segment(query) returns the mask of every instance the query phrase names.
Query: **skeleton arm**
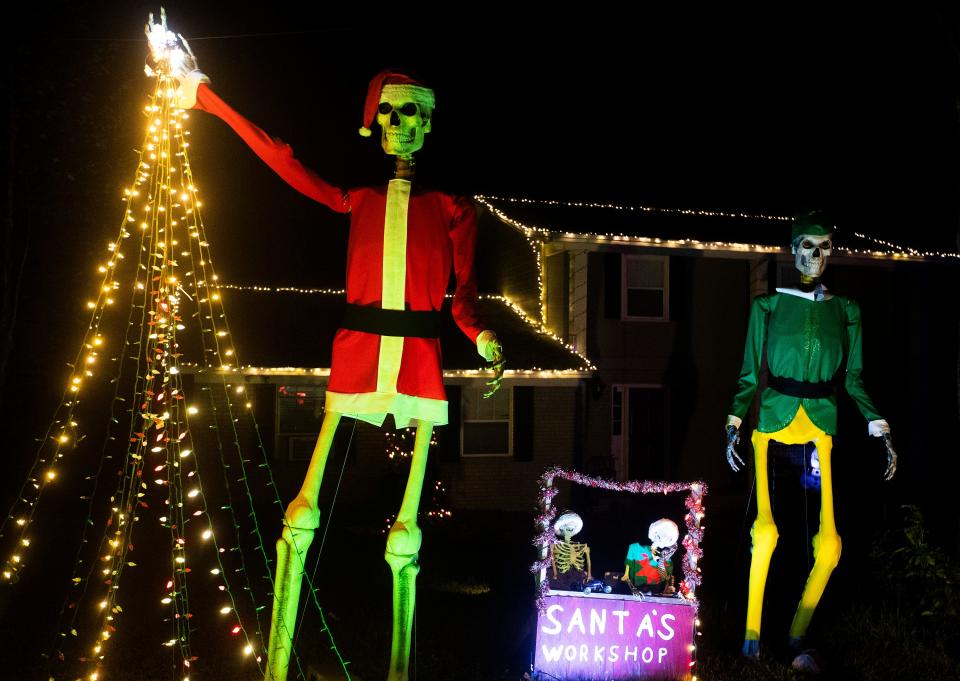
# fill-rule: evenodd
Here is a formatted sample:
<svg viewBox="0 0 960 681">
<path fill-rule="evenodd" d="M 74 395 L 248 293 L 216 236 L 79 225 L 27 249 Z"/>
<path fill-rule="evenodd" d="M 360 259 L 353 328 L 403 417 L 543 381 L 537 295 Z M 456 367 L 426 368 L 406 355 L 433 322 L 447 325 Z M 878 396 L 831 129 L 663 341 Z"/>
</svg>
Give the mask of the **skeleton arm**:
<svg viewBox="0 0 960 681">
<path fill-rule="evenodd" d="M 196 108 L 217 116 L 231 127 L 261 160 L 262 160 L 288 184 L 302 194 L 338 212 L 345 213 L 350 211 L 350 202 L 348 193 L 328 183 L 294 157 L 292 148 L 278 139 L 272 138 L 264 131 L 237 112 L 225 102 L 205 83 L 201 83 L 197 92 Z"/>
<path fill-rule="evenodd" d="M 847 320 L 846 327 L 847 354 L 846 365 L 845 388 L 863 415 L 868 421 L 868 434 L 873 437 L 883 437 L 887 455 L 887 465 L 884 475 L 884 480 L 890 480 L 895 475 L 897 464 L 897 455 L 893 447 L 889 424 L 881 417 L 871 399 L 867 394 L 862 381 L 862 339 L 860 310 L 856 301 L 848 300 L 845 311 Z"/>
<path fill-rule="evenodd" d="M 728 417 L 726 429 L 726 456 L 729 466 L 737 472 L 744 463 L 734 448 L 739 441 L 739 427 L 753 400 L 758 386 L 771 300 L 769 296 L 759 296 L 753 300 L 750 314 L 744 350 L 744 357 L 736 393 Z"/>
<path fill-rule="evenodd" d="M 484 329 L 477 312 L 477 287 L 474 266 L 474 257 L 476 245 L 477 218 L 475 207 L 471 200 L 460 198 L 457 203 L 449 233 L 452 245 L 453 263 L 456 280 L 456 288 L 453 299 L 452 315 L 459 328 L 477 347 L 479 354 L 490 363 L 490 368 L 494 369 L 494 378 L 486 384 L 491 387 L 484 397 L 488 397 L 499 389 L 502 379 L 505 363 L 502 353 L 502 348 L 494 331 Z"/>
</svg>

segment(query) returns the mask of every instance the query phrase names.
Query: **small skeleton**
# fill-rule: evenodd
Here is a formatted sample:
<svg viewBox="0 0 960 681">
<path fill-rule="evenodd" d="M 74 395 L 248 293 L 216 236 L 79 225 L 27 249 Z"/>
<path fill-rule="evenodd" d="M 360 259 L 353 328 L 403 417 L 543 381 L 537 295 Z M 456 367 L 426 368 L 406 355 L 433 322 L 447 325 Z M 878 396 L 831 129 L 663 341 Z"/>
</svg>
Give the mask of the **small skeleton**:
<svg viewBox="0 0 960 681">
<path fill-rule="evenodd" d="M 571 542 L 571 537 L 579 533 L 584 525 L 580 515 L 572 512 L 562 514 L 554 525 L 554 532 L 563 539 L 553 545 L 552 560 L 553 579 L 574 570 L 582 572 L 586 563 L 586 579 L 592 579 L 592 570 L 589 547 L 586 543 Z"/>
</svg>

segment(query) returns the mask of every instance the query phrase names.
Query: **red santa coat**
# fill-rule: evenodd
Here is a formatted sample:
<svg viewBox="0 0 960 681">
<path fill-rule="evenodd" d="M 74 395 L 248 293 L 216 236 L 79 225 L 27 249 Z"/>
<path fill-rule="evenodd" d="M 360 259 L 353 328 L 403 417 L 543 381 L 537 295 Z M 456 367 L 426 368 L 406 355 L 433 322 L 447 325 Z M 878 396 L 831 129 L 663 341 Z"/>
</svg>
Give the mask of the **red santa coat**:
<svg viewBox="0 0 960 681">
<path fill-rule="evenodd" d="M 268 166 L 296 190 L 338 212 L 352 214 L 347 257 L 346 302 L 392 310 L 440 311 L 452 266 L 457 283 L 452 309 L 455 322 L 474 345 L 483 329 L 476 312 L 476 285 L 473 267 L 476 232 L 476 211 L 472 201 L 436 191 L 420 191 L 407 181 L 394 179 L 386 186 L 343 190 L 333 186 L 302 165 L 294 156 L 290 146 L 272 138 L 226 104 L 205 83 L 199 86 L 196 108 L 212 113 L 226 122 Z M 438 338 L 390 336 L 341 328 L 335 335 L 326 409 L 381 426 L 387 414 L 393 414 L 397 427 L 405 427 L 418 418 L 439 425 L 447 424 L 447 403 L 442 381 L 441 350 Z"/>
</svg>

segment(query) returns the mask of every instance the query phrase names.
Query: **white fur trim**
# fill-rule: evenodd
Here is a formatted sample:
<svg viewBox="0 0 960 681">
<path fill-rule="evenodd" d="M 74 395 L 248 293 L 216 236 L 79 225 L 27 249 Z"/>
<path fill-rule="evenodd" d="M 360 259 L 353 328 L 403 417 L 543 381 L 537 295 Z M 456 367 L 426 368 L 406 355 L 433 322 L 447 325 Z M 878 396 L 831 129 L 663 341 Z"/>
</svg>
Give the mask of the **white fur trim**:
<svg viewBox="0 0 960 681">
<path fill-rule="evenodd" d="M 388 84 L 383 86 L 380 97 L 380 102 L 404 100 L 412 101 L 428 111 L 432 111 L 435 106 L 435 97 L 432 89 L 421 86 L 406 84 Z"/>
<path fill-rule="evenodd" d="M 193 70 L 181 79 L 179 86 L 175 94 L 175 106 L 182 109 L 192 109 L 196 104 L 197 91 L 200 84 L 211 82 L 208 76 L 199 70 Z"/>
<path fill-rule="evenodd" d="M 396 427 L 401 428 L 417 425 L 416 421 L 427 421 L 436 426 L 448 424 L 448 401 L 396 393 L 370 392 L 372 393 L 346 394 L 327 391 L 325 401 L 326 410 L 354 418 L 381 427 L 388 413 L 393 414 Z"/>
</svg>

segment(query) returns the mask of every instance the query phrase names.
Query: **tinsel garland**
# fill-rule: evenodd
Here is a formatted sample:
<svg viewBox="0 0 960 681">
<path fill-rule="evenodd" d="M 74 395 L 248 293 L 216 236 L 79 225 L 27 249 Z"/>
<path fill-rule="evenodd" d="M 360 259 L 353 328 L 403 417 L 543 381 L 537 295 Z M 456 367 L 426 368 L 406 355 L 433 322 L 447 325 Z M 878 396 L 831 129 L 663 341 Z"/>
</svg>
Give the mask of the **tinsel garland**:
<svg viewBox="0 0 960 681">
<path fill-rule="evenodd" d="M 704 515 L 703 498 L 708 489 L 704 482 L 672 482 L 637 480 L 621 482 L 598 477 L 593 477 L 558 467 L 546 469 L 539 480 L 539 513 L 535 520 L 537 534 L 532 543 L 540 550 L 540 559 L 533 563 L 530 569 L 536 576 L 538 585 L 537 606 L 539 612 L 545 612 L 545 597 L 549 588 L 543 572 L 551 565 L 552 548 L 557 540 L 552 526 L 557 512 L 552 502 L 558 491 L 554 484 L 556 477 L 587 487 L 638 494 L 689 492 L 684 503 L 687 512 L 684 518 L 688 533 L 681 539 L 685 552 L 682 562 L 684 578 L 679 587 L 680 594 L 686 599 L 695 601 L 695 589 L 702 583 L 699 565 L 703 552 L 700 546 L 705 531 L 700 522 Z"/>
</svg>

